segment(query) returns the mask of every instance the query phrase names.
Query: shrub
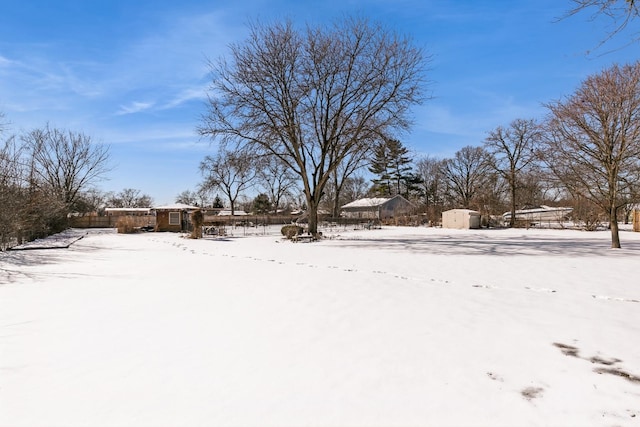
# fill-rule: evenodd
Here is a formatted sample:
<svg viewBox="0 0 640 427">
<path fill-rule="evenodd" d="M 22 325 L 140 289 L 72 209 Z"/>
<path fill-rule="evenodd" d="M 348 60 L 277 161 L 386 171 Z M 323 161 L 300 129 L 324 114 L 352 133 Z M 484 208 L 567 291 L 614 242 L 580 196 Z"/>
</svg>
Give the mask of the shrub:
<svg viewBox="0 0 640 427">
<path fill-rule="evenodd" d="M 193 229 L 191 234 L 191 238 L 196 239 L 203 237 L 202 232 L 202 228 L 204 220 L 204 216 L 202 210 L 197 210 L 191 214 L 191 220 L 193 225 Z"/>
<path fill-rule="evenodd" d="M 288 239 L 292 239 L 295 235 L 299 235 L 303 233 L 304 229 L 300 226 L 291 224 L 292 225 L 286 225 L 282 227 L 281 231 L 282 235 L 286 237 Z"/>
<path fill-rule="evenodd" d="M 125 234 L 133 233 L 137 231 L 135 219 L 129 216 L 123 216 L 119 218 L 116 223 L 116 226 L 118 233 L 127 233 Z"/>
</svg>

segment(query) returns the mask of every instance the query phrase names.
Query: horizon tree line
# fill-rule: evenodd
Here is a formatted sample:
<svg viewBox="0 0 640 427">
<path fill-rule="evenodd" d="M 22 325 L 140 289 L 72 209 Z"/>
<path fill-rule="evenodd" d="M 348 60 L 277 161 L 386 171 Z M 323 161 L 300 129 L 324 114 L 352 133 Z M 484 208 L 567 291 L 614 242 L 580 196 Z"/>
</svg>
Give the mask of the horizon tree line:
<svg viewBox="0 0 640 427">
<path fill-rule="evenodd" d="M 350 201 L 339 190 L 351 180 L 362 179 L 361 173 L 366 169 L 372 175 L 371 184 L 364 192 L 361 185 L 357 195 L 382 196 L 401 195 L 415 202 L 431 221 L 436 221 L 443 210 L 454 207 L 475 209 L 487 217 L 498 215 L 507 210 L 512 213 L 509 226 L 516 226 L 515 211 L 519 208 L 547 203 L 565 203 L 575 207 L 575 218 L 590 229 L 605 222 L 611 230 L 611 247 L 620 248 L 618 222 L 621 217 L 626 221 L 629 208 L 640 202 L 640 92 L 640 62 L 621 66 L 615 65 L 584 80 L 574 94 L 546 104 L 547 116 L 541 121 L 519 118 L 504 126 L 499 126 L 489 132 L 481 145 L 461 147 L 451 158 L 437 159 L 426 156 L 413 161 L 408 149 L 397 139 L 384 136 L 367 140 L 368 150 L 359 152 L 357 164 L 341 176 L 340 187 L 328 179 L 316 201 L 316 208 L 324 207 L 336 217 L 339 206 Z M 265 152 L 260 158 L 282 159 Z M 335 174 L 343 163 L 339 162 L 330 169 Z M 217 160 L 228 167 L 233 162 L 224 161 L 224 155 Z M 241 156 L 246 162 L 256 156 Z"/>
<path fill-rule="evenodd" d="M 208 63 L 213 76 L 207 111 L 197 131 L 221 147 L 217 157 L 207 155 L 200 168 L 205 178 L 198 192 L 224 188 L 233 210 L 235 201 L 256 177 L 267 169 L 268 162 L 280 169 L 286 181 L 269 180 L 279 174 L 272 171 L 260 178 L 272 192 L 266 196 L 274 202 L 300 185 L 309 217 L 309 232 L 317 233 L 318 211 L 325 204 L 335 214 L 346 193 L 363 193 L 362 170 L 366 168 L 375 175 L 368 193 L 382 195 L 399 194 L 420 202 L 430 216 L 452 203 L 490 214 L 507 205 L 510 211 L 535 201 L 568 200 L 596 217 L 605 215 L 612 234 L 612 247 L 620 247 L 617 222 L 620 214 L 638 201 L 639 156 L 638 122 L 638 63 L 614 66 L 584 80 L 574 94 L 546 104 L 548 114 L 540 122 L 523 118 L 489 132 L 482 145 L 463 147 L 448 159 L 419 158 L 413 163 L 398 137 L 411 128 L 410 108 L 428 99 L 426 73 L 429 56 L 405 37 L 379 24 L 360 18 L 343 18 L 329 26 L 298 29 L 289 21 L 271 25 L 251 24 L 248 39 L 230 47 L 231 59 Z M 26 224 L 30 235 L 62 227 L 70 213 L 85 210 L 101 196 L 94 186 L 108 171 L 108 149 L 81 133 L 57 129 L 48 125 L 19 136 L 5 138 L 0 158 L 3 214 L 23 235 Z M 576 6 L 568 15 L 593 7 L 599 8 L 596 14 L 625 17 L 622 28 L 639 16 L 635 1 L 573 0 Z M 251 159 L 250 177 L 219 175 L 228 171 L 218 165 L 243 164 L 246 158 Z M 48 219 L 39 212 L 46 199 Z"/>
</svg>

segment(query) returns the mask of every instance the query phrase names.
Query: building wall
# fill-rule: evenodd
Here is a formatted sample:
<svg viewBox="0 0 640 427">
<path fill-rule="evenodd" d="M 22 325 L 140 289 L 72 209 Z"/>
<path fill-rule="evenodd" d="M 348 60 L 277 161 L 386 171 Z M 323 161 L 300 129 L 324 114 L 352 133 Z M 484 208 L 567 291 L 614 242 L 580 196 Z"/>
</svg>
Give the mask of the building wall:
<svg viewBox="0 0 640 427">
<path fill-rule="evenodd" d="M 452 209 L 454 210 L 449 210 L 442 213 L 442 228 L 461 229 L 465 229 L 480 228 L 480 216 L 478 212 L 462 209 Z"/>
<path fill-rule="evenodd" d="M 156 224 L 155 231 L 163 231 L 178 232 L 182 231 L 183 214 L 179 211 L 173 211 L 174 212 L 178 212 L 180 216 L 179 224 L 175 225 L 169 224 L 169 214 L 171 211 L 166 210 L 156 211 Z"/>
<path fill-rule="evenodd" d="M 364 208 L 345 210 L 343 212 L 346 218 L 359 219 L 379 219 L 378 211 L 378 207 L 372 207 L 370 208 Z"/>
<path fill-rule="evenodd" d="M 382 205 L 380 213 L 380 219 L 384 219 L 393 218 L 407 213 L 412 209 L 412 205 L 404 199 L 399 197 L 396 197 L 391 199 L 387 202 Z"/>
</svg>

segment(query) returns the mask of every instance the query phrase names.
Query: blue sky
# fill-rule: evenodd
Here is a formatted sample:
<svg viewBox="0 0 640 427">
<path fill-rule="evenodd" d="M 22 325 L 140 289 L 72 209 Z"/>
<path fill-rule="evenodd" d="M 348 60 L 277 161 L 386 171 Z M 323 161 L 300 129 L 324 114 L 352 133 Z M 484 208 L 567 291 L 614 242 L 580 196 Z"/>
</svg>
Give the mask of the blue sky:
<svg viewBox="0 0 640 427">
<path fill-rule="evenodd" d="M 202 178 L 197 167 L 205 155 L 214 153 L 214 148 L 196 134 L 211 77 L 205 61 L 228 55 L 228 45 L 246 39 L 248 22 L 290 19 L 299 25 L 324 23 L 350 13 L 367 17 L 411 38 L 431 56 L 429 75 L 432 99 L 413 111 L 415 126 L 402 140 L 418 156 L 450 157 L 463 146 L 481 144 L 487 132 L 518 118 L 543 118 L 545 111 L 542 104 L 571 94 L 584 78 L 616 63 L 632 62 L 640 58 L 638 44 L 621 48 L 625 39 L 616 39 L 590 56 L 585 53 L 596 47 L 609 28 L 606 20 L 590 20 L 589 13 L 556 22 L 572 6 L 570 0 L 344 0 L 338 1 L 264 0 L 208 1 L 184 0 L 31 0 L 4 2 L 0 16 L 0 108 L 9 124 L 9 131 L 17 134 L 47 124 L 84 133 L 110 146 L 113 171 L 99 186 L 104 192 L 134 188 L 152 196 L 156 204 L 171 203 L 182 190 L 195 190 Z"/>
</svg>

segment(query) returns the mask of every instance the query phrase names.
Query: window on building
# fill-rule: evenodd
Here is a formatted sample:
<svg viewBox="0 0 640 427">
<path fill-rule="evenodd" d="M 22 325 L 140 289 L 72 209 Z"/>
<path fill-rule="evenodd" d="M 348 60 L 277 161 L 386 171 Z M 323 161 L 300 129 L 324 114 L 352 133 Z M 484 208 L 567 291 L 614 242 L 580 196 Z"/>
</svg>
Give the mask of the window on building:
<svg viewBox="0 0 640 427">
<path fill-rule="evenodd" d="M 180 225 L 180 213 L 178 212 L 169 212 L 169 225 Z"/>
</svg>

